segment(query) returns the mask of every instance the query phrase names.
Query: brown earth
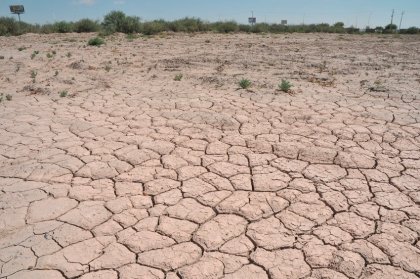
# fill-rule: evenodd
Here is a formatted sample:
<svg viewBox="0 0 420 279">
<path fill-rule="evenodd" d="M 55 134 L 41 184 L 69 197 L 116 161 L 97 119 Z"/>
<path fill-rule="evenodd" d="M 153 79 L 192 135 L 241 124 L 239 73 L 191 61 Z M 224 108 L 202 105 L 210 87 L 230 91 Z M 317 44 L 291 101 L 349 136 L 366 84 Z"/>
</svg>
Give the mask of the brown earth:
<svg viewBox="0 0 420 279">
<path fill-rule="evenodd" d="M 0 108 L 0 278 L 14 279 L 41 278 L 61 279 L 208 278 L 334 279 L 349 278 L 411 279 L 420 277 L 420 37 L 413 37 L 307 34 L 277 35 L 181 35 L 167 35 L 129 40 L 122 35 L 107 38 L 107 44 L 99 48 L 85 46 L 92 34 L 0 37 L 0 93 L 4 94 Z M 276 89 L 283 78 L 291 81 L 295 86 L 287 94 Z M 238 89 L 238 80 L 248 78 L 254 83 L 248 90 Z M 178 73 L 183 75 L 181 82 L 173 79 Z"/>
</svg>

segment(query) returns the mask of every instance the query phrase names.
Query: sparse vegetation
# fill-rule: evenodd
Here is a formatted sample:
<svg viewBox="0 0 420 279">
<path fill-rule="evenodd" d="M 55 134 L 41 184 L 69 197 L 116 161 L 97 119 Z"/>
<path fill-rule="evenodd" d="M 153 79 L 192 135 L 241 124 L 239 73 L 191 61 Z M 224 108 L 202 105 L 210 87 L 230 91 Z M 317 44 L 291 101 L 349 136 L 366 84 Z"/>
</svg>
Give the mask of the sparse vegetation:
<svg viewBox="0 0 420 279">
<path fill-rule="evenodd" d="M 105 43 L 103 39 L 99 37 L 93 37 L 95 38 L 91 38 L 88 42 L 88 45 L 91 46 L 96 46 L 98 47 L 104 44 Z"/>
<path fill-rule="evenodd" d="M 103 22 L 94 21 L 89 19 L 82 19 L 76 22 L 59 21 L 52 24 L 39 25 L 35 24 L 29 24 L 24 22 L 20 23 L 12 17 L 0 17 L 0 36 L 17 35 L 28 33 L 40 33 L 99 32 L 104 35 L 108 35 L 116 32 L 120 32 L 128 34 L 142 33 L 146 35 L 151 35 L 163 32 L 210 32 L 227 33 L 236 32 L 259 33 L 312 33 L 316 32 L 333 33 L 361 33 L 360 29 L 353 27 L 346 27 L 342 21 L 331 25 L 326 23 L 303 25 L 288 25 L 261 23 L 252 26 L 245 24 L 239 24 L 234 21 L 230 21 L 206 22 L 198 18 L 184 18 L 172 21 L 156 20 L 145 22 L 141 22 L 140 18 L 136 16 L 128 16 L 124 13 L 120 11 L 113 11 L 105 15 Z M 375 28 L 368 28 L 363 32 L 370 33 L 391 33 L 412 34 L 420 34 L 420 29 L 416 27 L 412 27 L 405 29 L 398 30 L 395 24 L 383 27 L 379 26 Z"/>
<path fill-rule="evenodd" d="M 67 58 L 70 58 L 72 56 L 71 52 L 69 52 L 66 54 Z"/>
<path fill-rule="evenodd" d="M 66 97 L 68 95 L 68 91 L 66 90 L 61 91 L 59 92 L 59 96 L 62 98 Z"/>
<path fill-rule="evenodd" d="M 249 88 L 252 84 L 252 82 L 250 80 L 246 79 L 241 79 L 239 82 L 239 84 L 240 88 L 245 89 Z"/>
<path fill-rule="evenodd" d="M 108 72 L 112 69 L 111 65 L 109 64 L 108 63 L 105 67 L 105 71 Z"/>
<path fill-rule="evenodd" d="M 36 56 L 37 55 L 39 54 L 39 51 L 33 51 L 33 54 L 32 52 L 31 56 L 32 61 Z"/>
<path fill-rule="evenodd" d="M 174 78 L 175 81 L 181 81 L 183 77 L 183 74 L 177 74 Z"/>
<path fill-rule="evenodd" d="M 59 72 L 60 71 L 56 70 L 54 76 L 58 76 Z"/>
<path fill-rule="evenodd" d="M 11 101 L 12 99 L 12 95 L 8 94 L 5 96 L 5 98 L 7 101 Z M 0 95 L 0 104 L 4 99 L 4 95 L 2 92 Z"/>
<path fill-rule="evenodd" d="M 46 55 L 48 59 L 49 58 L 50 59 L 54 57 L 54 55 L 53 54 L 48 52 Z"/>
<path fill-rule="evenodd" d="M 20 47 L 19 46 L 18 51 L 22 51 L 26 49 L 26 47 Z"/>
<path fill-rule="evenodd" d="M 279 85 L 279 89 L 284 92 L 288 93 L 293 86 L 290 82 L 286 80 L 282 80 L 280 84 Z"/>
<path fill-rule="evenodd" d="M 110 34 L 112 33 L 119 32 L 128 34 L 133 33 L 138 33 L 140 30 L 140 18 L 133 16 L 126 16 L 124 12 L 118 11 L 113 11 L 105 15 L 102 25 L 105 32 Z"/>
<path fill-rule="evenodd" d="M 126 39 L 127 37 L 127 40 L 131 42 L 132 41 L 138 38 L 139 38 L 139 36 L 134 34 L 133 34 L 129 33 L 131 34 L 127 34 Z"/>
<path fill-rule="evenodd" d="M 82 19 L 74 23 L 74 26 L 73 31 L 79 33 L 92 32 L 96 32 L 100 30 L 100 24 L 96 21 L 95 21 L 88 19 Z"/>
<path fill-rule="evenodd" d="M 33 70 L 31 72 L 31 78 L 34 79 L 35 79 L 37 75 L 37 71 Z"/>
</svg>

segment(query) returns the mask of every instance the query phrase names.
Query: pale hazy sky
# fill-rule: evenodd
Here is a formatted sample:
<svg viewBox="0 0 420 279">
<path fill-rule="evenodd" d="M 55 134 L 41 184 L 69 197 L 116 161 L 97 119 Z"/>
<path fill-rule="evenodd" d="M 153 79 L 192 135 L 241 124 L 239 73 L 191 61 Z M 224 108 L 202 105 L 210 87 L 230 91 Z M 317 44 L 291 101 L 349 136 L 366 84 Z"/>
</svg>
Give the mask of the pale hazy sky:
<svg viewBox="0 0 420 279">
<path fill-rule="evenodd" d="M 353 25 L 359 27 L 365 27 L 369 22 L 371 26 L 385 25 L 390 23 L 392 10 L 395 9 L 394 23 L 399 24 L 402 12 L 405 11 L 402 28 L 413 26 L 420 26 L 420 0 L 291 0 L 167 0 L 27 0 L 0 0 L 0 16 L 10 16 L 8 5 L 14 4 L 24 4 L 27 13 L 22 16 L 23 20 L 33 23 L 44 23 L 62 20 L 74 21 L 83 18 L 102 19 L 105 14 L 112 10 L 122 10 L 128 15 L 138 16 L 144 20 L 161 19 L 171 20 L 186 17 L 199 17 L 205 20 L 213 21 L 222 20 L 235 20 L 244 24 L 253 10 L 258 22 L 266 21 L 271 23 L 278 22 L 286 18 L 291 24 L 308 23 L 334 23 L 341 20 L 348 26 Z"/>
</svg>

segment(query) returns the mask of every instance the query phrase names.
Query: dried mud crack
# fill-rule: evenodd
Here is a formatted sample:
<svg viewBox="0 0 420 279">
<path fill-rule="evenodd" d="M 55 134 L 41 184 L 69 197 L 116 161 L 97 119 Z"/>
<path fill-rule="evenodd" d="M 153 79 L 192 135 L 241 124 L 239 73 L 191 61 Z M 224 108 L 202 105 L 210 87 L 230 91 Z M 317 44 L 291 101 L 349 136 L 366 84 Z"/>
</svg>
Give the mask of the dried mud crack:
<svg viewBox="0 0 420 279">
<path fill-rule="evenodd" d="M 204 278 L 251 279 L 412 279 L 420 277 L 420 90 L 419 82 L 420 60 L 419 37 L 364 36 L 312 34 L 284 35 L 169 35 L 129 41 L 122 35 L 109 37 L 104 47 L 84 47 L 90 35 L 27 35 L 0 39 L 0 54 L 6 58 L 0 66 L 0 92 L 12 94 L 14 99 L 0 102 L 0 278 L 11 279 L 138 279 L 200 279 Z M 277 91 L 278 81 L 288 78 L 295 85 L 293 95 Z M 237 83 L 243 76 L 253 81 L 251 90 L 238 90 Z M 182 81 L 173 80 L 177 73 L 183 73 Z M 40 55 L 29 59 L 35 49 Z M 26 45 L 26 50 L 18 51 L 19 45 Z M 53 49 L 54 57 L 44 56 Z"/>
</svg>

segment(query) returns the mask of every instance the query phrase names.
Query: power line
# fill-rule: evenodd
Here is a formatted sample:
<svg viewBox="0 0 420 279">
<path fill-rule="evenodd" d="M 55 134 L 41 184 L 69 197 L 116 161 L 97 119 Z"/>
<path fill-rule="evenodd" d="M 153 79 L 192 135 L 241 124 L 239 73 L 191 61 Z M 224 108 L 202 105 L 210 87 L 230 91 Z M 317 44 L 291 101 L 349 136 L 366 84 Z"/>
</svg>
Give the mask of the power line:
<svg viewBox="0 0 420 279">
<path fill-rule="evenodd" d="M 391 26 L 393 24 L 393 20 L 395 11 L 393 8 L 391 18 Z"/>
<path fill-rule="evenodd" d="M 399 30 L 401 30 L 402 23 L 405 12 L 406 11 L 402 11 L 401 16 L 399 27 Z"/>
</svg>

